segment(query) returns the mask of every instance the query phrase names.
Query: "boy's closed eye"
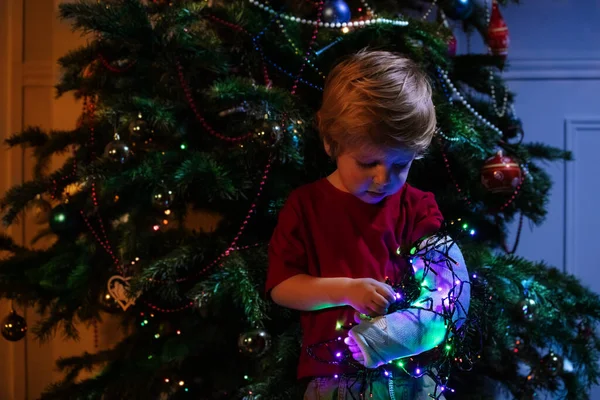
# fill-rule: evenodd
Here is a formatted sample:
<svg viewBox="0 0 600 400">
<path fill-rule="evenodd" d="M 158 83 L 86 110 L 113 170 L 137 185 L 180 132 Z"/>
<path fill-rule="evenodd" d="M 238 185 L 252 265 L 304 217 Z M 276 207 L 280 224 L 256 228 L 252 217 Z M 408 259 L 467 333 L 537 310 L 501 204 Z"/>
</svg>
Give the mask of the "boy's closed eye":
<svg viewBox="0 0 600 400">
<path fill-rule="evenodd" d="M 379 161 L 369 162 L 363 162 L 357 161 L 357 162 L 360 168 L 367 169 L 373 168 L 380 164 L 380 162 Z M 392 165 L 393 168 L 402 169 L 407 167 L 409 163 L 396 163 Z"/>
</svg>

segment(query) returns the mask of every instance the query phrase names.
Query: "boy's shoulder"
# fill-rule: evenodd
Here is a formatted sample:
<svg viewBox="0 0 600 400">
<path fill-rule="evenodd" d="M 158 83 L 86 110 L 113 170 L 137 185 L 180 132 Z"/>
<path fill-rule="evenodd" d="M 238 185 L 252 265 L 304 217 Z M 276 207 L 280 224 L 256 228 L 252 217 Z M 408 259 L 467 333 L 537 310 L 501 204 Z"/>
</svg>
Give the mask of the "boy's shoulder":
<svg viewBox="0 0 600 400">
<path fill-rule="evenodd" d="M 433 193 L 421 190 L 414 187 L 406 183 L 403 188 L 400 203 L 400 207 L 408 207 L 412 210 L 423 208 L 430 208 L 432 207 L 437 208 L 437 203 L 435 197 Z"/>
<path fill-rule="evenodd" d="M 299 202 L 303 202 L 307 200 L 312 200 L 321 197 L 323 194 L 323 179 L 321 179 L 316 181 L 304 184 L 292 190 L 289 195 L 287 201 L 291 203 Z"/>
<path fill-rule="evenodd" d="M 424 191 L 413 186 L 407 183 L 406 182 L 403 188 L 402 188 L 405 199 L 410 202 L 415 201 L 417 201 L 425 197 L 432 196 L 433 196 L 433 194 L 429 192 Z"/>
</svg>

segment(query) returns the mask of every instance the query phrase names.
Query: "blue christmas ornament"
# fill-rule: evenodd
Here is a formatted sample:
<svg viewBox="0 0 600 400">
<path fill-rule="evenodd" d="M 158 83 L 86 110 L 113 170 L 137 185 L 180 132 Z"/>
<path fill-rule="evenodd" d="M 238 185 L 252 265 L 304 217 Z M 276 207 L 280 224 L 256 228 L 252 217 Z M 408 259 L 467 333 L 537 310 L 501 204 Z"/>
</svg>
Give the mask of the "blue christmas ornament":
<svg viewBox="0 0 600 400">
<path fill-rule="evenodd" d="M 342 0 L 334 0 L 332 1 L 325 1 L 322 13 L 322 18 L 324 22 L 333 23 L 340 23 L 349 22 L 351 18 L 351 14 L 350 9 L 346 2 Z"/>
<path fill-rule="evenodd" d="M 473 0 L 447 0 L 444 5 L 444 10 L 449 17 L 456 20 L 463 20 L 468 18 L 472 13 L 474 8 L 473 5 Z"/>
</svg>

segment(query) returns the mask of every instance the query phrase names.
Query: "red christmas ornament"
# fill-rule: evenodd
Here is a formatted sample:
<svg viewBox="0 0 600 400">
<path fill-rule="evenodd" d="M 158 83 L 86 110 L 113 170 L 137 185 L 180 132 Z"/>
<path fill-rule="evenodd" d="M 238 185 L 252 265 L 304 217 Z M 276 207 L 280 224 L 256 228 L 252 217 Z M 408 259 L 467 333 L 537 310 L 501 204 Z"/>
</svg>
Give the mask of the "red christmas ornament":
<svg viewBox="0 0 600 400">
<path fill-rule="evenodd" d="M 457 50 L 457 40 L 454 34 L 452 34 L 452 36 L 448 42 L 448 54 L 451 58 L 452 57 L 456 56 Z"/>
<path fill-rule="evenodd" d="M 487 36 L 487 43 L 492 54 L 504 57 L 506 57 L 508 53 L 508 49 L 510 41 L 508 27 L 501 14 L 499 8 L 497 1 L 493 0 L 492 7 Z"/>
<path fill-rule="evenodd" d="M 439 10 L 438 17 L 438 21 L 445 27 L 450 31 L 450 37 L 447 42 L 448 46 L 448 57 L 452 57 L 456 56 L 457 50 L 457 39 L 453 32 L 451 27 L 442 10 Z"/>
<path fill-rule="evenodd" d="M 513 193 L 522 181 L 522 172 L 518 163 L 508 156 L 503 155 L 502 150 L 499 150 L 496 154 L 485 161 L 481 171 L 481 184 L 492 193 Z"/>
</svg>

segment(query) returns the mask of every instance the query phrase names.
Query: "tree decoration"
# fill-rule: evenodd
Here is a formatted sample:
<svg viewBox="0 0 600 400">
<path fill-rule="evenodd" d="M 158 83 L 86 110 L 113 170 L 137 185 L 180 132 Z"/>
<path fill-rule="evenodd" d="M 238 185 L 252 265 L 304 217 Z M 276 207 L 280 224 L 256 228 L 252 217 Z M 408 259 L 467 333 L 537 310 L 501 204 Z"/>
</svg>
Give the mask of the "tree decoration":
<svg viewBox="0 0 600 400">
<path fill-rule="evenodd" d="M 445 0 L 443 8 L 447 16 L 453 19 L 458 20 L 464 20 L 471 16 L 473 9 L 473 0 Z"/>
<path fill-rule="evenodd" d="M 445 26 L 449 31 L 451 36 L 448 40 L 448 57 L 455 57 L 457 52 L 457 44 L 458 44 L 456 36 L 445 15 L 442 9 L 439 9 L 438 16 L 438 22 Z"/>
<path fill-rule="evenodd" d="M 153 207 L 162 212 L 171 208 L 175 199 L 175 193 L 171 190 L 162 185 L 156 188 L 152 194 L 152 203 Z"/>
<path fill-rule="evenodd" d="M 495 155 L 485 160 L 484 164 L 481 170 L 481 183 L 486 189 L 492 193 L 513 193 L 522 181 L 522 174 L 521 167 L 510 157 L 503 154 L 501 149 Z"/>
<path fill-rule="evenodd" d="M 518 353 L 523 352 L 526 347 L 526 342 L 524 338 L 520 336 L 516 336 L 513 341 L 512 347 L 514 353 Z"/>
<path fill-rule="evenodd" d="M 15 342 L 20 340 L 24 338 L 27 332 L 27 324 L 25 320 L 22 316 L 18 315 L 14 309 L 12 309 L 8 316 L 2 321 L 1 328 L 1 333 L 4 338 L 9 341 Z"/>
<path fill-rule="evenodd" d="M 537 317 L 537 310 L 538 306 L 534 299 L 527 297 L 517 303 L 517 312 L 524 321 L 530 322 L 534 321 Z"/>
<path fill-rule="evenodd" d="M 142 113 L 140 111 L 134 120 L 132 120 L 128 127 L 129 133 L 129 141 L 134 152 L 139 151 L 146 151 L 151 150 L 155 147 L 154 138 L 154 132 L 150 125 L 143 117 Z"/>
<path fill-rule="evenodd" d="M 563 372 L 563 361 L 562 357 L 551 351 L 547 355 L 542 358 L 540 362 L 540 366 L 543 372 L 548 375 L 552 377 L 556 377 Z"/>
<path fill-rule="evenodd" d="M 350 9 L 348 5 L 345 1 L 341 0 L 334 0 L 330 1 L 325 1 L 322 13 L 323 21 L 330 23 L 342 23 L 349 22 L 351 18 L 351 13 Z"/>
<path fill-rule="evenodd" d="M 258 128 L 256 128 L 256 137 L 264 143 L 262 144 L 273 144 L 280 140 L 282 136 L 282 129 L 280 125 L 275 121 L 264 119 Z"/>
<path fill-rule="evenodd" d="M 256 329 L 251 331 L 246 332 L 240 335 L 238 341 L 238 347 L 241 353 L 252 356 L 258 357 L 264 354 L 271 346 L 271 337 L 269 333 L 263 329 Z"/>
<path fill-rule="evenodd" d="M 49 224 L 51 231 L 60 236 L 70 236 L 78 234 L 82 223 L 80 214 L 73 207 L 71 203 L 62 203 L 52 209 L 49 216 Z"/>
<path fill-rule="evenodd" d="M 131 278 L 129 277 L 125 278 L 125 277 L 119 275 L 115 275 L 110 278 L 107 285 L 108 294 L 118 303 L 121 308 L 125 311 L 130 307 L 135 304 L 136 299 L 139 297 L 139 293 L 133 295 L 130 291 L 130 286 L 129 282 Z"/>
<path fill-rule="evenodd" d="M 125 142 L 121 141 L 119 136 L 116 132 L 114 135 L 114 140 L 107 144 L 104 151 L 104 155 L 109 159 L 114 162 L 123 164 L 128 160 L 131 154 L 129 146 Z"/>
<path fill-rule="evenodd" d="M 487 42 L 491 53 L 504 58 L 508 55 L 508 50 L 510 42 L 508 27 L 499 9 L 498 2 L 493 0 L 491 13 L 487 35 Z"/>
</svg>

